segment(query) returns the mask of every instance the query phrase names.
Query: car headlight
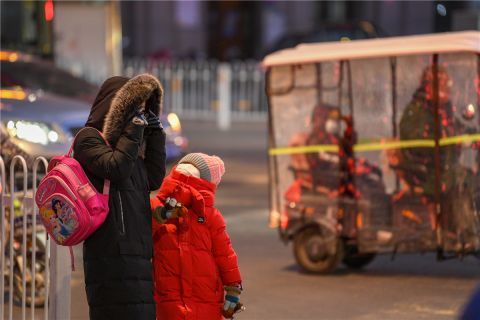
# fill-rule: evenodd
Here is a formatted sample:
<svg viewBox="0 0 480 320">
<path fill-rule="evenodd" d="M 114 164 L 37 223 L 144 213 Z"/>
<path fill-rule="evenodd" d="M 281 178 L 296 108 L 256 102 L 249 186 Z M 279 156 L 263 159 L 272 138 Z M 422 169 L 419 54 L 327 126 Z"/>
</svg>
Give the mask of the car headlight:
<svg viewBox="0 0 480 320">
<path fill-rule="evenodd" d="M 178 117 L 175 113 L 169 113 L 167 117 L 167 119 L 169 123 L 172 130 L 172 131 L 176 132 L 180 132 L 181 130 L 181 126 L 180 121 Z"/>
<path fill-rule="evenodd" d="M 39 122 L 34 122 L 21 120 L 15 121 L 11 120 L 7 122 L 7 130 L 10 135 L 19 139 L 34 143 L 45 145 L 49 143 L 54 143 L 58 141 L 59 137 L 59 133 L 52 128 L 47 124 Z"/>
</svg>

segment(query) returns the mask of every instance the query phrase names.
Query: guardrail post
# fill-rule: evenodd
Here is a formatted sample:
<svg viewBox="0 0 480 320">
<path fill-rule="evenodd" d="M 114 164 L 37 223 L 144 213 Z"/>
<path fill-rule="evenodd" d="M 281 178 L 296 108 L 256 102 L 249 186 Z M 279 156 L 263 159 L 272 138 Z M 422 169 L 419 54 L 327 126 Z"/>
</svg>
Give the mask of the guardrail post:
<svg viewBox="0 0 480 320">
<path fill-rule="evenodd" d="M 0 278 L 0 291 L 1 295 L 0 308 L 0 319 L 4 319 L 4 311 L 5 305 L 4 301 L 5 293 L 5 279 L 3 275 L 5 271 L 5 265 L 6 235 L 5 237 L 6 229 L 5 223 L 6 224 L 5 206 L 7 200 L 5 196 L 6 188 L 5 165 L 2 157 L 0 155 L 0 207 L 1 205 L 0 212 L 0 272 L 3 274 Z"/>
<path fill-rule="evenodd" d="M 49 319 L 51 320 L 70 319 L 71 287 L 70 289 L 71 271 L 69 251 L 67 247 L 58 246 L 51 240 L 50 265 L 51 278 L 50 287 L 50 294 L 52 294 L 55 299 L 50 299 L 49 314 Z"/>
<path fill-rule="evenodd" d="M 38 157 L 33 164 L 33 190 L 28 190 L 28 170 L 26 160 L 21 156 L 17 155 L 12 158 L 10 164 L 9 189 L 6 184 L 6 172 L 3 159 L 0 155 L 0 273 L 0 289 L 2 301 L 0 301 L 0 319 L 14 319 L 14 309 L 13 298 L 15 289 L 14 282 L 14 264 L 20 259 L 22 280 L 21 309 L 21 319 L 27 319 L 27 312 L 26 303 L 28 298 L 34 303 L 36 292 L 36 260 L 37 244 L 36 215 L 38 211 L 34 202 L 34 197 L 36 189 L 38 164 L 43 164 L 45 171 L 48 165 L 46 158 Z M 45 257 L 46 261 L 45 280 L 45 305 L 43 314 L 45 319 L 59 320 L 70 319 L 71 295 L 70 290 L 71 273 L 69 252 L 68 248 L 54 245 L 50 246 L 50 240 L 47 239 Z M 22 226 L 21 230 L 22 242 L 22 249 L 21 256 L 15 257 L 14 249 L 16 213 L 15 206 L 17 200 L 21 200 L 20 215 Z M 22 189 L 16 192 L 16 181 L 15 168 L 17 163 L 21 164 L 23 182 Z M 27 269 L 27 237 L 32 239 L 31 269 Z M 6 305 L 3 301 L 6 289 L 5 281 L 8 280 L 9 298 Z M 9 275 L 7 280 L 4 276 L 7 259 L 5 252 L 9 252 L 8 259 Z M 30 213 L 32 214 L 32 232 L 31 236 L 27 233 Z M 32 289 L 27 298 L 27 278 L 32 282 L 28 285 Z M 36 318 L 34 304 L 31 309 L 31 319 Z M 6 207 L 9 207 L 9 217 L 7 222 Z M 5 313 L 8 306 L 8 314 Z"/>
<path fill-rule="evenodd" d="M 217 126 L 222 130 L 229 130 L 231 126 L 231 81 L 232 77 L 231 68 L 229 64 L 223 63 L 218 66 L 218 98 L 219 102 L 218 109 Z"/>
<path fill-rule="evenodd" d="M 9 218 L 10 222 L 9 225 L 10 229 L 9 252 L 9 319 L 13 319 L 14 273 L 14 250 L 13 243 L 14 245 L 15 221 L 15 166 L 18 161 L 22 165 L 23 183 L 22 198 L 26 198 L 28 183 L 28 177 L 27 164 L 24 158 L 19 155 L 17 155 L 12 158 L 10 165 L 10 197 Z M 22 224 L 23 224 L 22 251 L 22 269 L 26 270 L 26 231 L 27 219 L 26 215 L 23 215 L 23 219 Z M 26 285 L 25 272 L 22 275 L 22 297 L 21 301 L 22 307 L 22 319 L 24 320 L 26 316 Z M 24 206 L 22 206 L 22 213 L 24 214 L 25 210 Z"/>
<path fill-rule="evenodd" d="M 37 241 L 37 220 L 38 208 L 34 201 L 37 188 L 38 174 L 38 168 L 41 163 L 44 168 L 45 173 L 47 172 L 48 162 L 46 158 L 42 157 L 37 157 L 34 162 L 32 169 L 33 176 L 32 181 L 32 190 L 31 205 L 33 209 L 32 214 L 32 231 L 33 229 L 32 238 L 31 269 L 31 301 L 35 301 L 36 281 L 36 263 Z M 47 280 L 44 285 L 46 286 L 46 293 L 44 309 L 44 319 L 47 319 L 48 313 L 48 289 L 49 281 Z M 31 303 L 31 320 L 35 319 L 35 303 Z M 45 263 L 47 266 L 49 259 L 49 253 L 45 251 Z M 48 245 L 49 244 L 45 243 L 45 249 L 48 250 Z M 49 272 L 45 271 L 46 275 L 44 276 L 49 276 Z M 50 240 L 47 240 L 48 243 Z"/>
<path fill-rule="evenodd" d="M 175 70 L 172 74 L 171 81 L 172 107 L 172 111 L 182 115 L 184 107 L 183 103 L 185 102 L 183 98 L 184 92 L 183 80 L 184 76 L 183 64 L 177 62 Z M 191 111 L 191 105 L 186 108 Z"/>
</svg>

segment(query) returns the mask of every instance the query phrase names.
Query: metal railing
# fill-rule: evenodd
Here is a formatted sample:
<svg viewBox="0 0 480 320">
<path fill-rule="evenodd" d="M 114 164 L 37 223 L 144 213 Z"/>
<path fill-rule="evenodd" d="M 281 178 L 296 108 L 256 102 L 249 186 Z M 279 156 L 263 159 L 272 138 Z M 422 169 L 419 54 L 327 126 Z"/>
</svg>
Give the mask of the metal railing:
<svg viewBox="0 0 480 320">
<path fill-rule="evenodd" d="M 142 58 L 124 59 L 123 74 L 129 77 L 142 73 L 151 73 L 161 80 L 165 93 L 164 106 L 165 112 L 175 112 L 184 118 L 197 119 L 217 119 L 220 127 L 228 128 L 231 121 L 248 120 L 266 120 L 267 114 L 267 98 L 264 92 L 265 74 L 258 61 L 239 61 L 227 63 L 223 63 L 213 60 L 184 60 L 164 62 L 160 62 Z M 85 65 L 79 65 L 76 73 L 91 82 L 100 84 L 105 80 L 104 70 Z M 226 118 L 220 119 L 222 113 Z"/>
<path fill-rule="evenodd" d="M 229 63 L 221 63 L 214 61 L 183 61 L 164 63 L 153 62 L 143 59 L 124 60 L 124 74 L 130 77 L 140 73 L 148 72 L 159 78 L 164 86 L 165 96 L 164 106 L 167 112 L 171 111 L 177 113 L 183 117 L 197 119 L 201 118 L 212 119 L 218 118 L 222 111 L 227 114 L 228 120 L 266 120 L 267 100 L 264 91 L 265 75 L 258 62 L 254 61 L 245 61 Z"/>
<path fill-rule="evenodd" d="M 27 167 L 27 161 L 21 156 L 17 155 L 10 161 L 8 180 L 8 186 L 4 160 L 0 157 L 0 201 L 1 206 L 0 217 L 0 269 L 2 273 L 0 279 L 0 289 L 2 300 L 0 304 L 0 319 L 26 319 L 29 307 L 29 319 L 68 319 L 70 315 L 70 270 L 66 257 L 68 249 L 58 247 L 47 238 L 44 226 L 37 223 L 38 209 L 34 201 L 39 173 L 47 171 L 48 161 L 43 157 L 36 158 L 30 172 Z M 17 163 L 21 166 L 20 172 L 16 172 Z"/>
</svg>

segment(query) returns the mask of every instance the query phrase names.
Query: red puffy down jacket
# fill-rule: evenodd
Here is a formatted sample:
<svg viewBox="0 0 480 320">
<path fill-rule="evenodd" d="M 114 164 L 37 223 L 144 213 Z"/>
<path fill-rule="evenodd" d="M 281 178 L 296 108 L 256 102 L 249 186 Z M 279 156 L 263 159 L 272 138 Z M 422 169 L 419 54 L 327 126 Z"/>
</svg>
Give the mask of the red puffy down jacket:
<svg viewBox="0 0 480 320">
<path fill-rule="evenodd" d="M 236 255 L 226 230 L 225 222 L 219 210 L 213 207 L 214 201 L 215 185 L 204 180 L 193 177 L 186 176 L 172 169 L 171 174 L 165 179 L 159 192 L 156 197 L 151 199 L 152 208 L 162 205 L 167 197 L 173 197 L 189 209 L 186 217 L 168 220 L 162 225 L 153 220 L 154 264 L 155 296 L 157 308 L 157 320 L 188 320 L 192 319 L 205 320 L 223 319 L 221 313 L 224 300 L 224 285 L 228 285 L 242 283 Z"/>
</svg>

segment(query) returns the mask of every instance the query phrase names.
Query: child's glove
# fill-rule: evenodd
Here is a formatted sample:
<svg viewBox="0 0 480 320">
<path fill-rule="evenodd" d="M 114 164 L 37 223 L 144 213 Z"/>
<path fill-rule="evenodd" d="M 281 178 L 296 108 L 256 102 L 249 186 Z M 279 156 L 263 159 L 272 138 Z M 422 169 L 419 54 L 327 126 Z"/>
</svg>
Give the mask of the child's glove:
<svg viewBox="0 0 480 320">
<path fill-rule="evenodd" d="M 223 308 L 222 313 L 223 317 L 228 318 L 226 319 L 231 319 L 235 313 L 236 312 L 241 308 L 244 307 L 240 304 L 239 299 L 240 301 L 240 295 L 242 291 L 241 285 L 233 285 L 231 286 L 226 286 L 224 287 L 226 292 L 224 305 Z"/>
<path fill-rule="evenodd" d="M 174 198 L 167 198 L 165 202 L 165 206 L 160 206 L 156 207 L 153 211 L 153 216 L 158 223 L 163 223 L 167 220 L 173 218 L 178 218 L 183 217 L 187 215 L 188 209 L 186 208 Z"/>
</svg>

